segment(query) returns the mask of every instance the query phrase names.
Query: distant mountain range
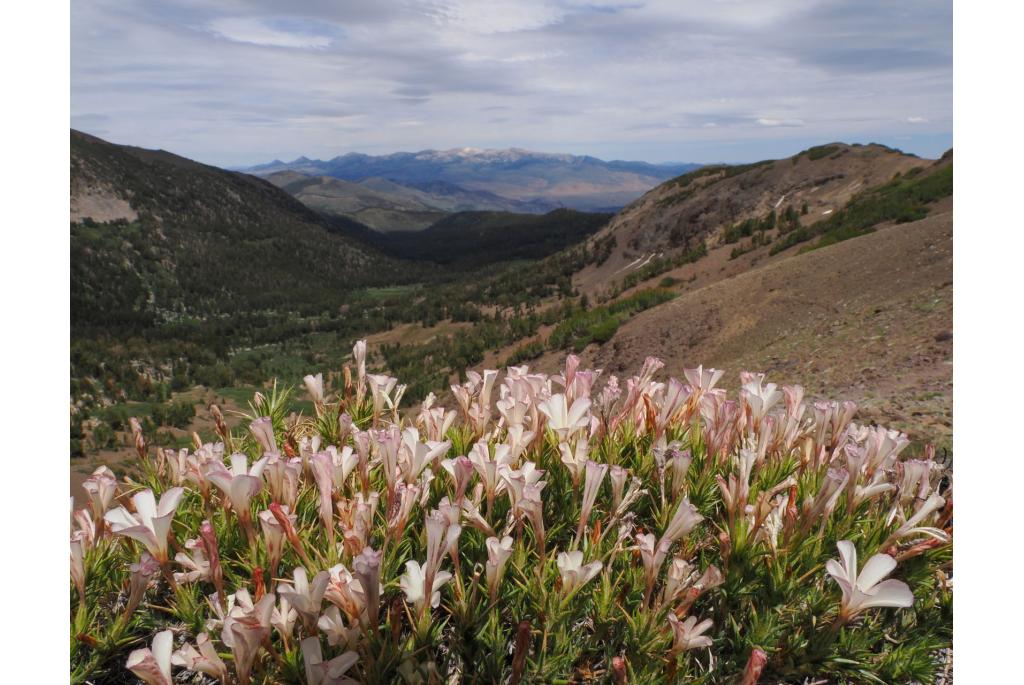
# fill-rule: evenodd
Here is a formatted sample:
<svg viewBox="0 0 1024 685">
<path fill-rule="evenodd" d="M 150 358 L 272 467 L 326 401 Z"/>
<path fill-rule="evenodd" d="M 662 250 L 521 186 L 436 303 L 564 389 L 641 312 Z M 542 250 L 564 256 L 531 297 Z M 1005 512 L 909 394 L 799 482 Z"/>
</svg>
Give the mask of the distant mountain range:
<svg viewBox="0 0 1024 685">
<path fill-rule="evenodd" d="M 268 178 L 281 172 L 291 172 L 314 177 L 327 177 L 357 183 L 379 191 L 382 180 L 392 182 L 387 194 L 397 191 L 406 201 L 410 199 L 410 189 L 422 194 L 411 198 L 428 209 L 440 211 L 489 210 L 544 212 L 560 207 L 594 211 L 614 210 L 634 200 L 663 181 L 699 167 L 695 164 L 656 164 L 628 161 L 604 161 L 594 157 L 532 152 L 520 149 L 490 150 L 460 148 L 440 151 L 403 152 L 379 156 L 351 153 L 326 160 L 301 157 L 290 162 L 276 161 L 238 170 Z"/>
</svg>

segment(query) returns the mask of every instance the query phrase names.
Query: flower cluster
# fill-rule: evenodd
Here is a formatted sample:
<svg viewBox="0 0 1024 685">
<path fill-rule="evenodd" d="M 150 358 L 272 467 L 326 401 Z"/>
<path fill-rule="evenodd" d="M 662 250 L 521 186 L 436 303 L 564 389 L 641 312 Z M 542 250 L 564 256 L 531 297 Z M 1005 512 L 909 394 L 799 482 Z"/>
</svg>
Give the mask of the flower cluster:
<svg viewBox="0 0 1024 685">
<path fill-rule="evenodd" d="M 451 386 L 452 409 L 432 395 L 408 415 L 399 410 L 404 388 L 394 377 L 366 372 L 366 344 L 360 341 L 335 395 L 321 374 L 304 378 L 316 415 L 286 415 L 287 393 L 258 394 L 240 432 L 217 420 L 219 441 L 178 450 L 152 449 L 139 433 L 140 477 L 120 482 L 103 466 L 84 483 L 89 507 L 73 512 L 70 561 L 73 594 L 72 681 L 86 681 L 125 667 L 149 685 L 173 683 L 176 669 L 219 682 L 385 683 L 571 681 L 767 683 L 822 675 L 852 682 L 927 680 L 935 670 L 934 655 L 951 634 L 952 477 L 929 449 L 910 459 L 906 435 L 856 423 L 854 403 L 806 402 L 801 387 L 778 387 L 759 374 L 743 372 L 735 400 L 720 386 L 724 372 L 699 367 L 660 381 L 661 361 L 649 357 L 638 375 L 622 379 L 582 368 L 572 355 L 558 375 L 537 374 L 525 366 L 466 374 L 466 383 Z"/>
</svg>

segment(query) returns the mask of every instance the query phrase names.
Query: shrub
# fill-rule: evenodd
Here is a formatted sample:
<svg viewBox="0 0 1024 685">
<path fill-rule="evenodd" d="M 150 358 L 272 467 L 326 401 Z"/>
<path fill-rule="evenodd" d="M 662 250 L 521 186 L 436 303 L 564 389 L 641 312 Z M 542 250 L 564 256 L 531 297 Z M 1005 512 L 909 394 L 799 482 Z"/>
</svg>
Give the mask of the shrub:
<svg viewBox="0 0 1024 685">
<path fill-rule="evenodd" d="M 116 506 L 94 530 L 87 510 L 76 512 L 72 548 L 71 681 L 122 682 L 126 665 L 150 678 L 177 644 L 173 667 L 231 682 L 357 682 L 584 682 L 604 677 L 640 683 L 690 683 L 757 682 L 932 682 L 938 668 L 937 651 L 951 647 L 952 492 L 928 450 L 922 459 L 907 459 L 903 434 L 854 423 L 855 404 L 819 403 L 808 409 L 800 387 L 779 388 L 748 373 L 734 402 L 715 389 L 721 371 L 688 369 L 685 380 L 654 380 L 661 363 L 651 358 L 629 383 L 580 369 L 572 356 L 559 376 L 513 374 L 467 373 L 468 382 L 454 388 L 458 411 L 432 404 L 405 418 L 391 408 L 402 391 L 393 378 L 363 375 L 360 351 L 338 394 L 311 376 L 316 415 L 300 421 L 284 418 L 287 392 L 256 397 L 242 431 L 221 431 L 222 442 L 171 454 L 145 447 L 135 482 L 119 484 L 105 467 L 89 478 L 92 492 L 131 495 L 135 512 L 156 511 L 156 520 Z M 93 502 L 99 515 L 112 503 L 102 496 Z"/>
</svg>

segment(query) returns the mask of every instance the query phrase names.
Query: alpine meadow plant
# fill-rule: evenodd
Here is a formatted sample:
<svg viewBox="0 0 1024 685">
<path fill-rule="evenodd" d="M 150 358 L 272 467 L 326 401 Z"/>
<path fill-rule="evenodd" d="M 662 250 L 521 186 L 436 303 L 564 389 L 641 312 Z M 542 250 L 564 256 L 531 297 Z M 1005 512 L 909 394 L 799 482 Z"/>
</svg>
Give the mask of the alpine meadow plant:
<svg viewBox="0 0 1024 685">
<path fill-rule="evenodd" d="M 467 383 L 452 386 L 452 407 L 433 396 L 408 413 L 398 410 L 404 389 L 395 378 L 366 372 L 366 344 L 359 341 L 336 389 L 320 374 L 305 377 L 315 416 L 286 415 L 288 389 L 257 393 L 243 427 L 233 431 L 215 414 L 220 442 L 179 450 L 155 449 L 137 434 L 142 477 L 118 482 L 104 466 L 85 483 L 87 508 L 73 512 L 71 543 L 71 682 L 222 683 L 524 683 L 528 682 L 687 683 L 933 683 L 952 638 L 952 478 L 927 447 L 919 458 L 906 458 L 908 439 L 896 431 L 857 423 L 854 403 L 806 402 L 801 387 L 778 387 L 759 374 L 742 373 L 737 397 L 719 387 L 723 372 L 699 367 L 660 381 L 661 361 L 649 357 L 639 375 L 622 379 L 584 368 L 570 355 L 561 374 L 534 373 L 526 366 L 467 374 Z"/>
</svg>

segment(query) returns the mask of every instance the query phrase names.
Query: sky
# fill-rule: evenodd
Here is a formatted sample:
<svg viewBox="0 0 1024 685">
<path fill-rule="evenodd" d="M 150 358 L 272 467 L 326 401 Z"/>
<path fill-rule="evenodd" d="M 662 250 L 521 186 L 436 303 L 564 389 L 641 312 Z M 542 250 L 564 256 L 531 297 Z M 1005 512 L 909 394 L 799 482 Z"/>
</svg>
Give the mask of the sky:
<svg viewBox="0 0 1024 685">
<path fill-rule="evenodd" d="M 434 0 L 71 0 L 71 126 L 114 142 L 167 150 L 214 165 L 239 166 L 303 155 L 325 159 L 352 151 L 372 154 L 462 147 L 526 149 L 655 162 L 739 162 L 788 156 L 813 145 L 829 142 L 880 142 L 926 157 L 936 157 L 953 145 L 952 0 L 665 0 L 614 2 L 606 0 Z"/>
</svg>

